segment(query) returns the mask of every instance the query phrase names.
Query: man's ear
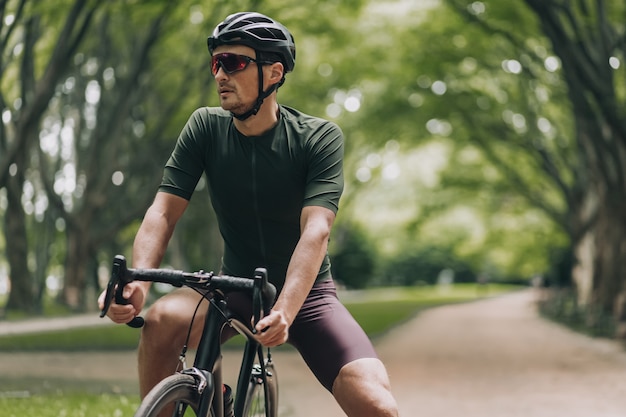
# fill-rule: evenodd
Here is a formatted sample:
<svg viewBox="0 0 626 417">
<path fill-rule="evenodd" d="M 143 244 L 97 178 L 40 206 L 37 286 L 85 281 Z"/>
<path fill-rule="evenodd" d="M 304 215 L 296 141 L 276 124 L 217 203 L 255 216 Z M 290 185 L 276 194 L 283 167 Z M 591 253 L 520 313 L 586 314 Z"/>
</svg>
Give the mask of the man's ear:
<svg viewBox="0 0 626 417">
<path fill-rule="evenodd" d="M 281 81 L 284 75 L 284 67 L 282 63 L 280 62 L 274 62 L 269 66 L 270 70 L 270 74 L 268 78 L 269 83 L 272 85 L 277 83 Z"/>
</svg>

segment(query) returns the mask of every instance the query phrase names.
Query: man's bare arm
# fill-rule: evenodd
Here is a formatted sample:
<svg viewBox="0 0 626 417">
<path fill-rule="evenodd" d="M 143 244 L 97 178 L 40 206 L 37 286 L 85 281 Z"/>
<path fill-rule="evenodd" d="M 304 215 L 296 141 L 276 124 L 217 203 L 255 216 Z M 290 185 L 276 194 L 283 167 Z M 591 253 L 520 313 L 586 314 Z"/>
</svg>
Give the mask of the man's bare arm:
<svg viewBox="0 0 626 417">
<path fill-rule="evenodd" d="M 331 210 L 322 207 L 312 206 L 303 208 L 301 216 L 301 236 L 292 256 L 287 272 L 284 286 L 273 309 L 269 315 L 258 323 L 257 331 L 267 330 L 259 335 L 259 341 L 266 346 L 275 346 L 286 342 L 288 337 L 288 330 L 302 306 L 316 279 L 321 265 L 327 251 L 328 242 L 335 215 Z"/>
<path fill-rule="evenodd" d="M 133 247 L 133 256 L 132 263 L 134 268 L 156 268 L 160 265 L 177 222 L 187 207 L 188 201 L 180 197 L 168 193 L 158 192 L 154 201 L 149 208 L 136 235 Z M 141 312 L 145 304 L 147 294 L 151 284 L 147 282 L 134 282 L 126 285 L 123 296 L 130 302 L 126 305 L 112 303 L 107 314 L 115 323 L 127 323 Z M 101 309 L 104 303 L 104 291 L 99 298 L 99 304 Z"/>
</svg>

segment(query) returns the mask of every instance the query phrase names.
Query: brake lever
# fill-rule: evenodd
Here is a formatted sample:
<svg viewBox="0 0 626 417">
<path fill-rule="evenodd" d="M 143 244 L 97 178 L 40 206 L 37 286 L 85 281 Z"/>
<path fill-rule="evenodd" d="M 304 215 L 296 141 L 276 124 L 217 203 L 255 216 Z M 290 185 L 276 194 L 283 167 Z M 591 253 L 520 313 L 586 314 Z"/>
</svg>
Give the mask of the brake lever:
<svg viewBox="0 0 626 417">
<path fill-rule="evenodd" d="M 267 270 L 264 268 L 257 268 L 255 271 L 254 280 L 254 284 L 252 297 L 253 307 L 253 334 L 257 334 L 256 327 L 261 318 L 261 314 L 267 315 L 270 311 L 265 311 L 263 304 L 262 290 L 266 284 L 268 279 L 267 276 Z M 268 329 L 267 328 L 260 331 L 263 332 Z"/>
<path fill-rule="evenodd" d="M 120 255 L 116 255 L 113 262 L 111 273 L 111 277 L 107 285 L 103 309 L 100 314 L 100 317 L 104 317 L 106 314 L 114 298 L 116 303 L 122 305 L 129 304 L 129 300 L 125 299 L 123 295 L 124 286 L 132 281 L 128 279 L 126 258 Z M 144 318 L 137 316 L 127 323 L 128 327 L 139 328 L 144 325 Z"/>
<path fill-rule="evenodd" d="M 114 259 L 112 268 L 111 272 L 111 276 L 107 285 L 103 308 L 100 313 L 100 317 L 102 318 L 106 315 L 115 295 L 116 288 L 117 288 L 120 282 L 120 271 L 121 267 L 125 267 L 126 261 L 124 257 L 120 255 L 116 255 Z"/>
</svg>

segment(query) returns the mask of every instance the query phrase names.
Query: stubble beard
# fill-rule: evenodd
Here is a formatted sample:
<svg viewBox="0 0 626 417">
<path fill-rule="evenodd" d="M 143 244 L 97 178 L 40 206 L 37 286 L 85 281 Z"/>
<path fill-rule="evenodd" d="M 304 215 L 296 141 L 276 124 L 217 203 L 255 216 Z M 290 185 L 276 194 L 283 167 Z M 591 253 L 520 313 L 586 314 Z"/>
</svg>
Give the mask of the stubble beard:
<svg viewBox="0 0 626 417">
<path fill-rule="evenodd" d="M 231 102 L 228 100 L 221 100 L 221 107 L 225 110 L 230 112 L 236 115 L 240 115 L 245 113 L 253 108 L 254 103 L 247 105 L 240 100 L 238 98 L 235 102 Z"/>
</svg>

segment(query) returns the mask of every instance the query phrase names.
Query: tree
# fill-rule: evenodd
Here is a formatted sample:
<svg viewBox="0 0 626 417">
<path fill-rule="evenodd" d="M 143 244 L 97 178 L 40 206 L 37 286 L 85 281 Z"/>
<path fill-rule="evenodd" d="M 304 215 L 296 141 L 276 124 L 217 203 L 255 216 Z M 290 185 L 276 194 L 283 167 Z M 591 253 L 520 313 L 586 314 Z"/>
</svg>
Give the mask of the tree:
<svg viewBox="0 0 626 417">
<path fill-rule="evenodd" d="M 191 107 L 200 100 L 196 92 L 204 88 L 211 77 L 191 77 L 200 72 L 201 60 L 184 66 L 190 55 L 180 48 L 172 48 L 167 59 L 154 59 L 151 52 L 156 46 L 177 43 L 203 45 L 206 30 L 198 25 L 181 25 L 189 16 L 189 9 L 181 8 L 174 14 L 172 2 L 148 2 L 141 5 L 122 2 L 114 4 L 78 1 L 63 8 L 51 2 L 33 4 L 22 0 L 13 23 L 16 32 L 7 30 L 5 44 L 11 44 L 10 34 L 26 34 L 12 42 L 21 46 L 22 62 L 7 62 L 2 92 L 2 104 L 11 96 L 16 106 L 3 108 L 6 125 L 1 143 L 7 150 L 0 159 L 7 181 L 8 205 L 16 207 L 5 213 L 6 233 L 13 232 L 8 250 L 12 284 L 10 300 L 8 309 L 28 309 L 41 286 L 32 284 L 31 272 L 24 261 L 33 254 L 38 261 L 37 269 L 44 277 L 48 258 L 33 252 L 33 246 L 27 242 L 27 229 L 36 229 L 41 221 L 62 228 L 65 237 L 63 302 L 74 308 L 84 308 L 93 301 L 84 297 L 85 287 L 94 286 L 97 254 L 102 247 L 109 247 L 118 232 L 140 216 L 154 194 L 158 180 L 153 174 L 162 166 L 176 132 L 172 131 L 165 137 L 170 120 L 179 120 L 182 111 L 191 112 L 181 104 L 185 100 Z M 36 213 L 25 216 L 23 204 L 34 206 L 43 201 Z M 35 63 L 49 59 L 45 72 L 39 78 Z M 13 79 L 21 80 L 21 92 L 10 88 Z M 61 29 L 53 23 L 65 15 L 67 23 Z M 34 192 L 27 196 L 22 192 L 26 185 Z M 165 98 L 172 90 L 180 93 L 172 98 Z M 176 73 L 172 74 L 174 61 L 178 64 Z M 142 152 L 150 142 L 150 152 Z"/>
<path fill-rule="evenodd" d="M 35 305 L 32 276 L 26 262 L 28 258 L 25 217 L 21 205 L 22 189 L 29 163 L 28 150 L 37 141 L 39 122 L 53 95 L 58 81 L 70 64 L 70 59 L 81 42 L 97 8 L 97 4 L 79 0 L 70 5 L 63 24 L 54 37 L 55 42 L 45 44 L 51 50 L 48 61 L 40 68 L 35 61 L 35 47 L 43 34 L 46 23 L 45 15 L 52 10 L 44 5 L 34 5 L 25 0 L 20 0 L 11 9 L 9 2 L 0 3 L 0 17 L 12 23 L 2 27 L 0 34 L 0 83 L 3 87 L 0 97 L 3 122 L 0 126 L 0 188 L 6 188 L 8 207 L 4 217 L 7 235 L 12 237 L 7 247 L 7 256 L 11 267 L 12 287 L 7 308 L 32 310 Z M 19 80 L 8 94 L 4 93 L 8 80 Z M 13 106 L 8 106 L 8 100 L 13 95 Z M 56 13 L 50 13 L 49 17 L 54 17 Z"/>
<path fill-rule="evenodd" d="M 507 39 L 488 36 L 476 25 L 469 25 L 449 8 L 438 7 L 431 10 L 419 3 L 401 14 L 389 8 L 372 17 L 363 16 L 351 33 L 362 47 L 342 51 L 345 65 L 338 78 L 352 81 L 341 91 L 336 91 L 334 104 L 350 96 L 359 100 L 360 108 L 354 112 L 343 111 L 339 121 L 346 134 L 346 175 L 349 185 L 342 200 L 342 212 L 358 216 L 390 257 L 401 253 L 408 247 L 434 245 L 452 249 L 455 255 L 470 262 L 475 271 L 496 269 L 498 277 L 528 276 L 547 267 L 547 248 L 551 245 L 562 245 L 564 239 L 561 225 L 549 216 L 562 210 L 563 204 L 553 183 L 523 154 L 528 152 L 528 139 L 536 130 L 523 137 L 510 121 L 519 119 L 520 109 L 531 109 L 526 93 L 531 85 L 529 80 L 503 70 L 503 61 L 515 55 Z M 550 111 L 556 114 L 554 125 L 565 120 L 561 98 L 565 96 L 556 76 L 548 73 L 542 82 L 555 91 L 556 100 Z M 499 160 L 518 164 L 515 176 L 498 164 Z M 536 207 L 527 197 L 533 194 L 544 206 Z M 534 22 L 527 9 L 520 20 Z M 514 15 L 518 10 L 510 4 L 509 12 Z M 520 180 L 531 189 L 519 187 Z"/>
<path fill-rule="evenodd" d="M 453 1 L 447 2 L 471 22 L 477 23 L 489 33 L 506 39 L 516 53 L 523 70 L 529 73 L 526 84 L 531 92 L 539 87 L 549 71 L 562 76 L 564 93 L 567 97 L 570 125 L 566 126 L 555 140 L 541 131 L 542 127 L 549 127 L 554 118 L 548 105 L 534 99 L 525 114 L 529 133 L 525 144 L 534 144 L 525 157 L 548 178 L 564 203 L 563 209 L 547 204 L 530 191 L 534 188 L 519 181 L 530 200 L 550 214 L 568 234 L 575 256 L 573 275 L 580 306 L 594 305 L 619 317 L 626 309 L 626 219 L 623 212 L 626 207 L 626 118 L 626 99 L 622 61 L 626 53 L 625 30 L 619 18 L 626 10 L 626 5 L 619 2 L 589 1 L 571 2 L 526 0 L 526 4 L 535 15 L 536 25 L 547 39 L 558 61 L 539 50 L 521 34 L 510 30 L 513 19 L 519 20 L 519 15 L 498 7 L 495 2 L 472 3 Z M 516 178 L 522 178 L 519 167 L 501 160 L 499 164 Z"/>
<path fill-rule="evenodd" d="M 562 5 L 554 1 L 546 2 L 527 0 L 529 7 L 533 9 L 539 18 L 542 30 L 550 40 L 555 52 L 562 62 L 563 73 L 572 105 L 576 142 L 580 163 L 574 173 L 576 181 L 568 193 L 569 221 L 577 263 L 573 272 L 580 304 L 597 304 L 604 310 L 614 312 L 618 319 L 626 320 L 626 242 L 626 138 L 626 95 L 624 91 L 624 69 L 620 67 L 626 56 L 626 32 L 620 19 L 626 9 L 624 4 L 606 2 L 601 0 Z"/>
<path fill-rule="evenodd" d="M 626 293 L 624 243 L 625 230 L 624 147 L 626 86 L 624 82 L 625 31 L 620 19 L 626 7 L 622 2 L 586 1 L 543 1 L 509 2 L 449 0 L 429 12 L 419 5 L 401 15 L 390 11 L 373 21 L 364 18 L 354 29 L 355 38 L 364 38 L 363 47 L 347 51 L 343 59 L 354 64 L 342 75 L 355 80 L 352 88 L 361 94 L 359 111 L 340 120 L 352 139 L 348 149 L 350 169 L 368 168 L 373 178 L 362 184 L 373 185 L 384 170 L 384 164 L 370 170 L 366 162 L 372 156 L 384 161 L 386 144 L 399 143 L 404 158 L 414 148 L 436 142 L 447 157 L 432 184 L 425 186 L 416 179 L 412 188 L 402 189 L 418 208 L 406 236 L 414 238 L 436 220 L 461 204 L 483 214 L 477 219 L 487 226 L 481 252 L 496 252 L 502 257 L 518 257 L 513 264 L 520 268 L 540 257 L 548 259 L 549 246 L 567 246 L 576 255 L 572 270 L 580 304 L 600 307 L 624 321 Z M 358 183 L 351 184 L 349 201 L 363 202 L 355 197 Z M 524 229 L 510 227 L 511 220 L 532 226 Z"/>
</svg>

